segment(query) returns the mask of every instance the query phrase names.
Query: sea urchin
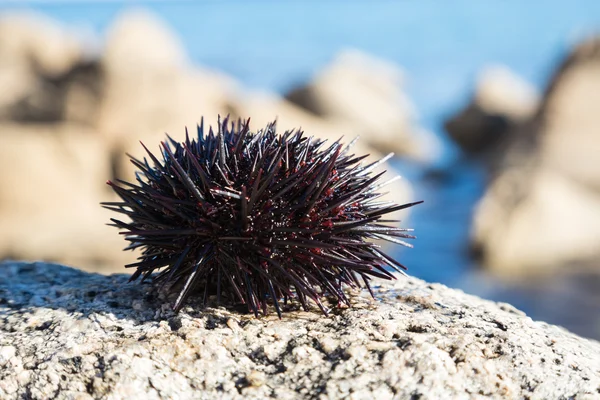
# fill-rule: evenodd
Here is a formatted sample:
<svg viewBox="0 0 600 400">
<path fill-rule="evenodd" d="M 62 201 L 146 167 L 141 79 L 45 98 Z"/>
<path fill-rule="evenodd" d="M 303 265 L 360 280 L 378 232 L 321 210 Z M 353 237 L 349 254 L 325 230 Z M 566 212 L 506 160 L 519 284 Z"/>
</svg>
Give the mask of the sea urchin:
<svg viewBox="0 0 600 400">
<path fill-rule="evenodd" d="M 371 277 L 394 279 L 386 265 L 400 272 L 406 268 L 368 240 L 381 239 L 409 246 L 403 239 L 415 237 L 405 232 L 411 230 L 386 225 L 385 215 L 420 203 L 399 204 L 380 201 L 381 173 L 373 175 L 371 171 L 386 159 L 366 165 L 360 162 L 367 156 L 355 156 L 338 141 L 329 145 L 325 141 L 306 136 L 299 130 L 277 135 L 274 122 L 256 133 L 249 131 L 249 121 L 228 124 L 227 118 L 219 126 L 216 135 L 211 128 L 206 135 L 201 124 L 198 128 L 198 137 L 190 140 L 187 130 L 185 142 L 180 143 L 170 138 L 161 144 L 162 160 L 156 157 L 143 145 L 150 159 L 129 157 L 138 170 L 135 184 L 119 180 L 107 182 L 123 201 L 102 203 L 104 207 L 128 216 L 131 222 L 110 219 L 130 243 L 126 249 L 143 249 L 138 262 L 125 266 L 137 269 L 130 280 L 152 278 L 154 282 L 180 290 L 172 309 L 178 311 L 191 294 L 202 293 L 205 302 L 209 294 L 216 294 L 218 303 L 224 297 L 247 304 L 249 310 L 257 315 L 260 308 L 266 315 L 268 302 L 272 302 L 281 318 L 280 300 L 297 299 L 306 310 L 309 298 L 327 315 L 327 309 L 320 299 L 330 295 L 340 303 L 350 304 L 342 286 L 371 288 L 369 284 Z"/>
</svg>

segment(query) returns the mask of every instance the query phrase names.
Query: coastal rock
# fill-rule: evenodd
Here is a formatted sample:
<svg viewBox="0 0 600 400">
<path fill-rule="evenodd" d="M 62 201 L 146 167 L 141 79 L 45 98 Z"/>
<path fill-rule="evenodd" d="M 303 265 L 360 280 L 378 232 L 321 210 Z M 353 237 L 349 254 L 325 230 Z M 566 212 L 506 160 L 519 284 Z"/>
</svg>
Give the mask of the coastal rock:
<svg viewBox="0 0 600 400">
<path fill-rule="evenodd" d="M 439 155 L 439 144 L 431 134 L 417 127 L 415 123 L 416 113 L 413 106 L 401 89 L 404 74 L 397 66 L 356 51 L 346 51 L 338 55 L 333 62 L 317 74 L 313 81 L 305 86 L 298 87 L 286 95 L 286 99 L 320 118 L 345 125 L 349 125 L 365 139 L 369 145 L 382 152 L 393 151 L 400 155 L 411 157 L 420 161 L 431 161 Z"/>
<path fill-rule="evenodd" d="M 558 74 L 551 83 L 542 110 L 541 123 L 545 125 L 545 131 L 541 135 L 541 141 L 543 161 L 551 168 L 568 178 L 593 191 L 600 191 L 600 160 L 598 156 L 600 148 L 600 36 L 581 44 L 565 62 Z"/>
<path fill-rule="evenodd" d="M 118 154 L 124 156 L 118 161 L 117 175 L 129 179 L 133 177 L 133 170 L 123 153 L 128 152 L 137 156 L 144 151 L 139 144 L 140 140 L 150 146 L 158 145 L 164 139 L 166 131 L 175 138 L 184 137 L 186 125 L 193 131 L 204 115 L 210 119 L 206 122 L 216 123 L 217 115 L 227 115 L 227 105 L 234 92 L 236 84 L 232 79 L 217 72 L 190 66 L 184 49 L 178 38 L 158 19 L 151 14 L 139 11 L 134 11 L 124 14 L 115 22 L 108 34 L 102 61 L 102 65 L 106 75 L 106 93 L 103 99 L 98 127 L 100 134 L 105 137 Z"/>
<path fill-rule="evenodd" d="M 195 302 L 176 315 L 169 310 L 169 299 L 153 291 L 151 285 L 127 284 L 125 275 L 102 276 L 51 264 L 6 262 L 0 265 L 0 375 L 0 395 L 3 399 L 86 398 L 261 398 L 376 398 L 380 399 L 407 398 L 435 399 L 446 398 L 573 398 L 592 399 L 600 395 L 600 343 L 579 337 L 557 327 L 532 320 L 510 305 L 486 301 L 443 286 L 408 277 L 391 283 L 383 282 L 375 288 L 376 302 L 362 294 L 353 296 L 353 309 L 333 309 L 329 318 L 319 313 L 289 310 L 281 321 L 274 315 L 256 318 L 223 307 L 203 309 Z"/>
<path fill-rule="evenodd" d="M 534 88 L 528 83 L 504 66 L 490 66 L 483 70 L 477 79 L 474 96 L 466 107 L 448 120 L 445 124 L 445 129 L 452 140 L 463 150 L 469 153 L 477 153 L 492 149 L 498 150 L 498 145 L 515 131 L 516 126 L 532 117 L 536 111 L 539 103 L 539 97 Z"/>
<path fill-rule="evenodd" d="M 600 50 L 600 40 L 596 39 L 582 44 L 570 55 L 553 78 L 536 118 L 519 127 L 520 132 L 514 136 L 498 164 L 494 178 L 476 211 L 473 232 L 475 247 L 483 256 L 486 267 L 500 274 L 514 276 L 554 271 L 556 267 L 567 265 L 588 265 L 595 269 L 600 259 L 600 164 L 598 157 L 600 153 Z"/>
<path fill-rule="evenodd" d="M 104 72 L 99 61 L 94 59 L 76 64 L 69 72 L 55 81 L 58 87 L 62 88 L 63 104 L 60 116 L 61 120 L 73 124 L 77 124 L 95 128 L 98 123 L 99 113 L 104 95 L 105 85 Z"/>
<path fill-rule="evenodd" d="M 28 122 L 55 122 L 68 118 L 68 114 L 65 110 L 67 98 L 72 90 L 78 90 L 80 100 L 89 91 L 70 85 L 74 82 L 82 84 L 82 72 L 90 70 L 85 68 L 93 63 L 93 50 L 87 50 L 94 48 L 93 39 L 84 40 L 82 35 L 76 35 L 42 16 L 31 14 L 9 13 L 0 17 L 0 81 L 3 89 L 0 95 L 0 119 Z"/>
<path fill-rule="evenodd" d="M 0 148 L 0 186 L 6 189 L 0 191 L 0 253 L 7 258 L 59 260 L 91 269 L 97 266 L 131 261 L 132 256 L 121 251 L 123 243 L 111 228 L 104 225 L 109 221 L 110 213 L 100 208 L 99 203 L 113 197 L 103 185 L 110 173 L 110 166 L 106 148 L 101 139 L 90 132 L 82 132 L 81 128 L 67 125 L 26 127 L 5 124 L 1 126 L 2 144 Z"/>
<path fill-rule="evenodd" d="M 0 52 L 2 56 L 2 63 L 24 63 L 28 64 L 42 74 L 56 77 L 64 74 L 70 70 L 72 66 L 84 59 L 87 55 L 80 40 L 75 35 L 53 21 L 40 15 L 28 13 L 8 13 L 0 17 Z"/>
</svg>

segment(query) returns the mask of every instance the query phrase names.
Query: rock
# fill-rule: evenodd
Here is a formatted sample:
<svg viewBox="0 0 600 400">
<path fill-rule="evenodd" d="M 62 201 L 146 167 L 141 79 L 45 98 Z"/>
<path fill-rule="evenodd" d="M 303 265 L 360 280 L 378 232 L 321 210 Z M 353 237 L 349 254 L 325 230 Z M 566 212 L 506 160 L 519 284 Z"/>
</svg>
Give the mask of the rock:
<svg viewBox="0 0 600 400">
<path fill-rule="evenodd" d="M 494 114 L 489 114 L 477 104 L 470 104 L 465 108 L 445 122 L 444 127 L 446 131 L 454 143 L 463 151 L 470 154 L 475 154 L 499 147 L 499 146 L 514 126 L 514 124 L 505 116 Z"/>
<path fill-rule="evenodd" d="M 65 74 L 77 63 L 88 56 L 80 40 L 76 39 L 77 36 L 50 20 L 40 15 L 28 13 L 10 13 L 3 15 L 0 19 L 0 51 L 3 63 L 28 63 L 37 70 L 40 74 L 55 77 Z"/>
<path fill-rule="evenodd" d="M 551 83 L 541 110 L 540 122 L 545 125 L 545 131 L 540 133 L 543 161 L 557 172 L 591 190 L 600 190 L 600 162 L 598 158 L 600 147 L 600 36 L 578 46 Z"/>
<path fill-rule="evenodd" d="M 109 266 L 122 268 L 123 262 L 132 261 L 132 255 L 121 252 L 124 244 L 110 227 L 105 226 L 111 216 L 109 212 L 100 208 L 99 202 L 112 199 L 112 194 L 103 186 L 111 173 L 107 149 L 100 138 L 89 132 L 82 132 L 81 128 L 67 125 L 58 125 L 53 127 L 2 125 L 2 145 L 0 149 L 0 184 L 5 190 L 0 191 L 0 255 L 4 258 L 59 260 L 64 263 L 71 263 L 91 269 Z"/>
<path fill-rule="evenodd" d="M 59 265 L 9 262 L 0 265 L 0 361 L 0 397 L 5 399 L 30 398 L 193 398 L 198 397 L 261 398 L 471 398 L 475 396 L 490 398 L 596 398 L 600 393 L 600 343 L 578 337 L 561 328 L 532 320 L 511 306 L 486 301 L 437 284 L 431 285 L 412 277 L 402 278 L 393 283 L 383 282 L 376 289 L 377 303 L 363 294 L 353 297 L 354 307 L 350 309 L 335 309 L 328 318 L 317 312 L 290 311 L 280 320 L 273 316 L 256 318 L 220 307 L 201 310 L 196 302 L 175 316 L 168 308 L 168 299 L 153 292 L 150 285 L 128 284 L 125 275 L 105 276 L 87 273 Z M 141 302 L 141 307 L 131 307 L 134 301 Z M 230 328 L 232 319 L 237 321 L 235 329 Z"/>
<path fill-rule="evenodd" d="M 104 72 L 98 60 L 92 60 L 88 62 L 83 62 L 76 65 L 66 74 L 59 79 L 56 83 L 58 87 L 63 87 L 64 98 L 64 102 L 61 114 L 61 120 L 73 123 L 84 125 L 95 128 L 98 124 L 99 112 L 104 95 L 105 85 Z"/>
<path fill-rule="evenodd" d="M 477 80 L 474 101 L 477 104 L 486 112 L 490 114 L 497 114 L 506 116 L 513 120 L 522 121 L 527 119 L 534 115 L 537 110 L 539 103 L 539 95 L 534 87 L 505 66 L 497 65 L 487 67 L 482 71 Z"/>
<path fill-rule="evenodd" d="M 103 75 L 99 64 L 95 61 L 85 62 L 76 64 L 66 73 L 57 77 L 50 77 L 42 75 L 36 76 L 36 85 L 24 96 L 15 100 L 7 109 L 6 119 L 23 123 L 35 123 L 44 124 L 62 122 L 68 122 L 91 126 L 95 125 L 103 89 Z"/>
<path fill-rule="evenodd" d="M 539 102 L 539 97 L 534 88 L 527 82 L 505 67 L 501 66 L 492 66 L 484 69 L 477 79 L 474 96 L 468 105 L 461 111 L 446 121 L 445 128 L 452 140 L 463 150 L 469 153 L 477 153 L 487 150 L 493 150 L 498 151 L 499 145 L 510 134 L 515 132 L 515 127 L 533 116 L 537 109 Z"/>
<path fill-rule="evenodd" d="M 293 90 L 285 96 L 288 100 L 321 118 L 351 127 L 365 139 L 369 145 L 382 152 L 394 151 L 398 154 L 408 156 L 420 161 L 432 161 L 438 157 L 440 150 L 438 141 L 429 133 L 415 126 L 416 111 L 401 89 L 403 74 L 399 68 L 391 64 L 356 51 L 347 51 L 342 53 L 328 66 L 317 75 L 311 83 Z"/>
<path fill-rule="evenodd" d="M 119 15 L 108 31 L 103 55 L 106 66 L 111 72 L 136 74 L 145 72 L 146 68 L 152 71 L 170 71 L 187 66 L 188 58 L 182 44 L 169 27 L 165 26 L 163 22 L 154 14 L 137 9 L 133 11 L 125 12 Z"/>
<path fill-rule="evenodd" d="M 566 265 L 589 264 L 595 267 L 600 259 L 600 195 L 600 164 L 597 156 L 600 152 L 600 69 L 600 40 L 596 39 L 575 49 L 552 80 L 539 111 L 534 120 L 519 127 L 520 132 L 515 134 L 499 163 L 494 178 L 475 213 L 473 238 L 477 251 L 482 254 L 486 267 L 502 275 L 511 276 L 549 272 Z"/>
<path fill-rule="evenodd" d="M 141 155 L 143 150 L 139 144 L 140 140 L 153 147 L 166 138 L 165 131 L 174 137 L 183 137 L 186 125 L 193 131 L 203 116 L 207 116 L 208 122 L 215 123 L 218 114 L 227 115 L 229 98 L 234 95 L 236 84 L 232 79 L 213 71 L 191 67 L 187 62 L 187 57 L 180 42 L 160 20 L 144 12 L 136 11 L 123 14 L 109 31 L 102 61 L 107 83 L 106 93 L 101 107 L 98 128 L 100 132 L 108 141 L 118 156 L 128 152 L 135 155 Z M 132 178 L 132 169 L 124 155 L 119 161 L 118 176 Z"/>
<path fill-rule="evenodd" d="M 0 119 L 28 122 L 54 122 L 68 119 L 71 113 L 65 110 L 68 96 L 72 96 L 72 91 L 79 93 L 78 102 L 84 97 L 95 93 L 97 98 L 97 88 L 93 86 L 89 88 L 81 83 L 87 83 L 81 77 L 93 70 L 93 50 L 94 46 L 93 39 L 84 40 L 81 35 L 77 35 L 40 16 L 32 14 L 6 14 L 0 20 L 0 82 L 3 88 L 0 98 Z M 83 118 L 80 112 L 77 118 Z M 86 122 L 90 117 L 85 116 Z M 94 74 L 99 75 L 97 69 Z"/>
</svg>

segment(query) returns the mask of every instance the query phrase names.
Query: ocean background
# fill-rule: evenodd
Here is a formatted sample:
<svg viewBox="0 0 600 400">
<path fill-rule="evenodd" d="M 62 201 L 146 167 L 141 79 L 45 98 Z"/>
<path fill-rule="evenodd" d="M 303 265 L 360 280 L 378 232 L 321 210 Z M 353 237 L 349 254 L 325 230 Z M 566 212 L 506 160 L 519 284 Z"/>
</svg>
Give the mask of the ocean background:
<svg viewBox="0 0 600 400">
<path fill-rule="evenodd" d="M 443 156 L 428 168 L 401 160 L 396 163 L 404 177 L 413 183 L 417 198 L 426 202 L 413 210 L 408 224 L 415 228 L 418 238 L 413 249 L 398 249 L 398 258 L 410 268 L 408 273 L 431 282 L 439 282 L 485 297 L 512 303 L 533 317 L 564 324 L 559 313 L 545 315 L 538 306 L 543 297 L 526 291 L 503 290 L 502 284 L 486 276 L 468 256 L 470 221 L 474 206 L 484 190 L 485 171 L 477 162 L 464 159 L 444 137 L 442 122 L 466 103 L 473 90 L 476 76 L 486 65 L 499 64 L 506 66 L 531 83 L 541 92 L 558 63 L 575 43 L 591 34 L 600 33 L 600 0 L 559 1 L 415 1 L 302 1 L 158 1 L 148 2 L 118 1 L 8 2 L 0 3 L 0 11 L 20 9 L 34 10 L 67 25 L 101 37 L 117 16 L 126 9 L 143 7 L 157 14 L 179 35 L 193 63 L 217 69 L 234 77 L 248 87 L 282 94 L 308 81 L 342 49 L 354 48 L 398 64 L 406 71 L 405 90 L 418 112 L 420 125 L 438 135 L 445 143 Z"/>
</svg>

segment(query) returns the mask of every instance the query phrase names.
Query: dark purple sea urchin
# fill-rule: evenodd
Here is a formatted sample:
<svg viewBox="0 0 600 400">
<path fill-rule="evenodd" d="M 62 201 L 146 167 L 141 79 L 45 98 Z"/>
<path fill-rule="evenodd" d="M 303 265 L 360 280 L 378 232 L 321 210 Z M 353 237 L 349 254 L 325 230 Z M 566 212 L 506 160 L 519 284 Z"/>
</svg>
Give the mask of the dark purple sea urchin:
<svg viewBox="0 0 600 400">
<path fill-rule="evenodd" d="M 384 267 L 389 266 L 399 272 L 406 268 L 367 239 L 381 239 L 409 246 L 401 239 L 412 238 L 405 229 L 383 225 L 395 221 L 382 219 L 385 215 L 420 203 L 399 204 L 379 201 L 381 196 L 379 180 L 383 173 L 372 175 L 371 171 L 384 160 L 366 165 L 360 162 L 367 156 L 355 156 L 338 141 L 329 145 L 325 141 L 306 136 L 300 131 L 286 131 L 282 136 L 276 133 L 274 123 L 255 133 L 249 131 L 249 121 L 228 124 L 226 118 L 219 126 L 216 134 L 210 129 L 207 135 L 199 125 L 197 139 L 190 139 L 186 129 L 185 143 L 179 143 L 169 137 L 161 146 L 162 160 L 154 156 L 144 145 L 150 160 L 129 157 L 138 170 L 135 184 L 123 181 L 107 182 L 123 201 L 102 203 L 104 207 L 126 215 L 132 222 L 110 219 L 130 243 L 126 249 L 143 249 L 138 262 L 125 266 L 137 269 L 129 281 L 152 277 L 153 281 L 180 291 L 172 309 L 178 311 L 190 295 L 201 292 L 205 303 L 209 294 L 216 294 L 218 303 L 224 297 L 247 304 L 249 311 L 267 313 L 267 302 L 272 301 L 279 317 L 282 313 L 279 301 L 297 298 L 306 310 L 309 298 L 327 315 L 327 309 L 320 300 L 325 296 L 333 296 L 340 303 L 350 304 L 342 286 L 361 287 L 363 283 L 370 290 L 370 277 L 393 279 L 394 275 Z"/>
</svg>

